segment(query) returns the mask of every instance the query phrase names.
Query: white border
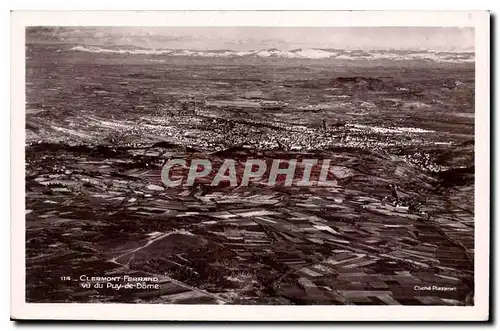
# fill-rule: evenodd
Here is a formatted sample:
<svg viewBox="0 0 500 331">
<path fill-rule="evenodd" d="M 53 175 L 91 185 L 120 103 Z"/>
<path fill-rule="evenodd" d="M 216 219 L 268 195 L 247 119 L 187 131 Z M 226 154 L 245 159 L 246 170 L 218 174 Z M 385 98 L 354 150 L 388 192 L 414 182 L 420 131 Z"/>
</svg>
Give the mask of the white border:
<svg viewBox="0 0 500 331">
<path fill-rule="evenodd" d="M 302 321 L 431 320 L 467 321 L 488 319 L 489 279 L 489 133 L 489 91 L 490 87 L 489 76 L 489 13 L 485 11 L 451 11 L 443 12 L 421 11 L 366 11 L 356 12 L 334 11 L 272 11 L 232 11 L 143 11 L 87 11 L 83 12 L 29 11 L 11 12 L 11 317 L 17 319 L 78 319 L 101 320 L 218 320 Z M 73 26 L 277 26 L 470 26 L 475 28 L 476 57 L 475 134 L 476 154 L 475 221 L 475 307 L 396 306 L 306 306 L 192 305 L 122 304 L 25 304 L 25 221 L 24 190 L 25 92 L 25 27 L 35 25 Z"/>
</svg>

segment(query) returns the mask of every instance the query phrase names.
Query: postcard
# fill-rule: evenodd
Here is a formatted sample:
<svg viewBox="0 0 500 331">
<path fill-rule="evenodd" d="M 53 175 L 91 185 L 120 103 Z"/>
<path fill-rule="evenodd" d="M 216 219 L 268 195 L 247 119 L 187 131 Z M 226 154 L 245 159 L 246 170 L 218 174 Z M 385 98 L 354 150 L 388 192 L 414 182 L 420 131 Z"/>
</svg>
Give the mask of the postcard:
<svg viewBox="0 0 500 331">
<path fill-rule="evenodd" d="M 11 315 L 13 319 L 216 321 L 387 321 L 409 320 L 484 321 L 489 319 L 489 74 L 489 12 L 357 11 L 121 11 L 15 11 L 11 13 L 12 130 Z"/>
</svg>

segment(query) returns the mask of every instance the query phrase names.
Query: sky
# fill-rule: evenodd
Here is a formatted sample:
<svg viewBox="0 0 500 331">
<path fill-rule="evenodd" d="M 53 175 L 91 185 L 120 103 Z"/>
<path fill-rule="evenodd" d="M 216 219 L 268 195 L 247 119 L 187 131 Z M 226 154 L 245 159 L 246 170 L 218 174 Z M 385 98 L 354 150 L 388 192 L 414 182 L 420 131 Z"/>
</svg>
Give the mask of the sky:
<svg viewBox="0 0 500 331">
<path fill-rule="evenodd" d="M 328 48 L 372 50 L 377 49 L 402 49 L 447 51 L 474 50 L 474 28 L 442 27 L 33 27 L 27 29 L 27 42 L 54 42 L 77 43 L 92 45 L 127 45 L 152 48 L 187 49 L 207 50 L 226 49 L 240 51 L 245 51 L 259 49 L 276 48 L 282 50 L 290 50 L 298 48 Z"/>
</svg>

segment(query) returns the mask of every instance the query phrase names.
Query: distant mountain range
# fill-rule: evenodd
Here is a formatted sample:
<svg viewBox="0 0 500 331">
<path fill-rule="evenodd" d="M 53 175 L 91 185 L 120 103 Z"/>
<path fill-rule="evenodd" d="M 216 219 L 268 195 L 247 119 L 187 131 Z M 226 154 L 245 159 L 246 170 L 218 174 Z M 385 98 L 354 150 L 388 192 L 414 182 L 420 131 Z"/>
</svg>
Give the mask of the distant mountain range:
<svg viewBox="0 0 500 331">
<path fill-rule="evenodd" d="M 323 49 L 317 48 L 297 49 L 285 51 L 274 48 L 248 51 L 216 50 L 189 50 L 167 49 L 149 49 L 132 46 L 101 46 L 77 45 L 64 50 L 71 51 L 99 53 L 124 54 L 137 55 L 156 55 L 175 56 L 198 57 L 234 58 L 255 57 L 263 58 L 304 59 L 328 59 L 351 60 L 378 60 L 382 59 L 391 60 L 425 60 L 437 62 L 466 63 L 474 63 L 475 52 L 466 51 L 454 52 L 411 50 L 373 50 L 369 51 L 363 50 Z"/>
</svg>

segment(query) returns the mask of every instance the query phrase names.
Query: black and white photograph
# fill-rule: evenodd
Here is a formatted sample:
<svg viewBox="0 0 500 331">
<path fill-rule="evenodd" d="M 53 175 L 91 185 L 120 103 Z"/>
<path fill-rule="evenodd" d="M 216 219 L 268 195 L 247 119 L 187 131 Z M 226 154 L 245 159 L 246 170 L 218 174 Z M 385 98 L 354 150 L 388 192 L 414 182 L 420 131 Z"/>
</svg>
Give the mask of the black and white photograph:
<svg viewBox="0 0 500 331">
<path fill-rule="evenodd" d="M 23 247 L 22 301 L 28 304 L 92 304 L 104 307 L 116 304 L 168 306 L 259 306 L 263 307 L 316 306 L 333 311 L 340 306 L 471 307 L 487 304 L 488 293 L 477 291 L 478 281 L 487 290 L 487 266 L 483 264 L 486 282 L 478 280 L 477 259 L 487 261 L 488 196 L 478 201 L 478 166 L 485 176 L 489 162 L 477 165 L 478 130 L 489 139 L 488 100 L 478 103 L 477 97 L 488 96 L 488 78 L 488 54 L 477 52 L 478 39 L 489 41 L 474 28 L 478 21 L 488 24 L 488 14 L 472 12 L 463 24 L 377 25 L 285 25 L 259 24 L 257 12 L 253 25 L 157 25 L 144 20 L 139 24 L 29 24 L 23 27 L 24 103 L 21 107 L 23 141 L 18 142 L 18 153 L 22 153 L 20 183 L 23 224 L 18 239 Z M 478 252 L 478 237 L 486 245 Z"/>
</svg>

